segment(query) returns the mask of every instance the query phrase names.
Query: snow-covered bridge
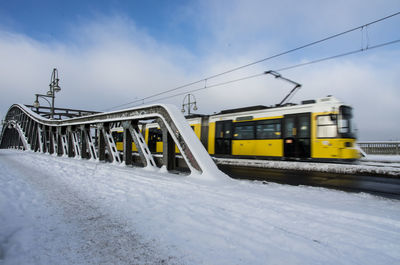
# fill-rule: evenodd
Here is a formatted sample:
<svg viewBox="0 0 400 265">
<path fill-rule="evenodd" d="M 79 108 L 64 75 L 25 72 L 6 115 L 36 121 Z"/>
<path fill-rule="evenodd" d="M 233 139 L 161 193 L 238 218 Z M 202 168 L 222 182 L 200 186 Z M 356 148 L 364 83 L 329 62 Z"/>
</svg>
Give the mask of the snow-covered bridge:
<svg viewBox="0 0 400 265">
<path fill-rule="evenodd" d="M 222 178 L 226 177 L 216 166 L 182 115 L 175 106 L 165 105 L 151 105 L 111 112 L 99 113 L 62 120 L 49 119 L 35 113 L 24 105 L 14 104 L 10 108 L 6 116 L 1 136 L 0 148 L 14 148 L 77 158 L 90 159 L 98 161 L 107 161 L 132 165 L 132 142 L 134 142 L 140 157 L 142 165 L 147 168 L 158 169 L 154 158 L 147 145 L 139 128 L 139 123 L 144 132 L 146 124 L 150 121 L 157 122 L 163 131 L 163 156 L 162 163 L 168 171 L 176 168 L 175 159 L 175 144 L 179 150 L 182 157 L 192 174 L 202 175 L 203 177 Z M 124 152 L 122 160 L 117 149 L 110 129 L 122 126 L 124 135 L 123 140 Z"/>
</svg>

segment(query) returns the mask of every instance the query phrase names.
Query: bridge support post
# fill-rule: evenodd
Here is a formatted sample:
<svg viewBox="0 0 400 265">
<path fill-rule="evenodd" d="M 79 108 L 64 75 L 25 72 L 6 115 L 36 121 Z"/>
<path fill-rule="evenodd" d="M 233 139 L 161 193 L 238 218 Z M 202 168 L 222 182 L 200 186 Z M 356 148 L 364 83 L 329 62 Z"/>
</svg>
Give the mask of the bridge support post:
<svg viewBox="0 0 400 265">
<path fill-rule="evenodd" d="M 59 127 L 58 130 L 58 155 L 63 156 L 63 155 L 66 156 L 68 155 L 68 150 L 67 135 L 66 127 Z"/>
<path fill-rule="evenodd" d="M 56 128 L 52 127 L 50 127 L 50 132 L 51 148 L 51 154 L 56 155 L 57 155 L 58 151 L 57 138 Z"/>
<path fill-rule="evenodd" d="M 31 119 L 30 121 L 28 135 L 28 141 L 31 146 L 31 150 L 34 150 L 34 129 L 35 121 L 34 121 Z"/>
<path fill-rule="evenodd" d="M 81 125 L 80 128 L 80 140 L 81 140 L 80 144 L 80 148 L 81 158 L 85 159 L 89 159 L 88 146 L 87 137 L 86 139 L 85 125 Z"/>
<path fill-rule="evenodd" d="M 161 119 L 158 119 L 157 122 L 160 126 L 162 131 L 163 143 L 163 165 L 166 166 L 167 170 L 172 170 L 176 169 L 176 158 L 175 147 L 175 143 L 173 139 L 168 130 Z"/>
<path fill-rule="evenodd" d="M 62 129 L 63 128 L 59 127 L 57 129 L 57 136 L 56 134 L 57 140 L 57 154 L 58 156 L 62 156 L 63 155 L 63 151 L 62 134 Z"/>
<path fill-rule="evenodd" d="M 28 127 L 30 119 L 29 118 L 25 113 L 24 118 L 25 116 L 24 121 L 24 132 L 27 137 L 27 135 Z"/>
<path fill-rule="evenodd" d="M 129 131 L 129 122 L 124 122 L 122 123 L 123 131 L 123 161 L 124 161 L 126 165 L 131 165 L 133 164 L 132 151 L 132 143 L 133 139 L 131 134 Z"/>
<path fill-rule="evenodd" d="M 31 137 L 32 143 L 32 151 L 36 152 L 38 148 L 37 144 L 38 140 L 37 131 L 37 123 L 33 121 L 32 125 L 31 134 L 30 139 Z"/>
<path fill-rule="evenodd" d="M 77 134 L 77 130 L 76 126 L 68 126 L 68 128 L 70 139 L 70 146 L 68 147 L 72 147 L 72 153 L 70 149 L 69 151 L 73 158 L 74 157 L 79 157 L 81 156 L 79 143 L 78 140 Z"/>
<path fill-rule="evenodd" d="M 36 149 L 43 153 L 43 143 L 42 139 L 43 141 L 42 134 L 43 136 L 42 131 L 42 129 L 40 124 L 37 124 L 37 133 L 38 145 L 38 149 Z"/>
<path fill-rule="evenodd" d="M 104 123 L 102 129 L 104 138 L 106 145 L 107 150 L 109 154 L 109 161 L 112 162 L 116 162 L 121 163 L 121 158 L 120 160 L 119 154 L 116 148 L 115 143 L 110 131 L 110 124 L 108 123 Z"/>
<path fill-rule="evenodd" d="M 48 131 L 49 143 L 49 149 L 48 149 L 50 154 L 54 154 L 55 150 L 54 139 L 53 129 L 52 127 L 48 127 Z"/>
<path fill-rule="evenodd" d="M 27 140 L 27 141 L 31 146 L 32 142 L 32 141 L 30 137 L 31 133 L 31 127 L 32 121 L 30 118 L 27 122 L 27 124 L 26 128 L 25 133 Z"/>
<path fill-rule="evenodd" d="M 23 113 L 21 118 L 20 125 L 22 126 L 20 126 L 24 133 L 25 133 L 26 129 L 26 115 L 24 114 Z"/>
<path fill-rule="evenodd" d="M 105 144 L 106 146 L 105 139 L 103 129 L 104 128 L 104 124 L 102 122 L 100 125 L 99 123 L 97 127 L 98 129 L 98 137 L 97 135 L 98 143 L 98 156 L 100 161 L 105 161 L 106 158 L 105 153 Z"/>
<path fill-rule="evenodd" d="M 42 127 L 42 147 L 43 145 L 42 150 L 43 153 L 47 153 L 48 152 L 47 139 L 47 128 L 45 127 L 48 127 L 44 125 L 40 126 Z"/>
<path fill-rule="evenodd" d="M 138 122 L 132 122 L 126 121 L 121 123 L 127 135 L 130 135 L 131 141 L 133 140 L 138 152 L 144 167 L 150 166 L 151 167 L 156 167 L 156 164 L 152 155 L 147 145 L 143 136 L 140 132 L 140 130 L 138 126 Z M 124 145 L 124 150 L 126 150 L 125 146 Z M 125 137 L 124 140 L 125 142 Z"/>
<path fill-rule="evenodd" d="M 72 131 L 70 126 L 68 126 L 66 131 L 68 143 L 68 157 L 74 157 L 74 155 L 73 148 L 74 150 L 72 135 Z"/>
<path fill-rule="evenodd" d="M 98 157 L 97 157 L 95 145 L 92 138 L 90 125 L 85 125 L 84 130 L 84 136 L 88 145 L 88 147 L 91 159 L 97 160 Z"/>
</svg>

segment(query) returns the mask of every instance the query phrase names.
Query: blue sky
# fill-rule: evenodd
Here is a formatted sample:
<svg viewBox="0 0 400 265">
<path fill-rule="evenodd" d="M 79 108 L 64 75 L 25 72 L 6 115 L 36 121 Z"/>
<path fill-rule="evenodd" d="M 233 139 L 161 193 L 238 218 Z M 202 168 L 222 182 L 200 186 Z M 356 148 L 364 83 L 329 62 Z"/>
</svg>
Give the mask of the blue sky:
<svg viewBox="0 0 400 265">
<path fill-rule="evenodd" d="M 10 104 L 19 103 L 32 104 L 33 94 L 46 92 L 53 67 L 58 67 L 62 90 L 57 96 L 56 105 L 81 109 L 103 110 L 213 75 L 364 24 L 400 11 L 400 2 L 396 0 L 346 0 L 326 1 L 308 0 L 302 1 L 286 0 L 278 1 L 263 0 L 199 1 L 11 1 L 0 0 L 0 88 L 4 96 L 0 97 L 0 114 L 4 116 Z M 286 71 L 281 74 L 302 84 L 301 90 L 292 98 L 296 101 L 333 95 L 354 107 L 360 138 L 364 140 L 400 140 L 400 125 L 397 121 L 398 105 L 400 101 L 400 43 L 390 46 L 322 63 Z M 393 40 L 399 39 L 400 15 L 339 38 L 271 60 L 207 81 L 209 85 L 317 59 Z M 266 76 L 195 93 L 200 113 L 213 113 L 223 109 L 262 104 L 271 105 L 280 101 L 291 88 L 288 84 Z M 161 101 L 181 107 L 183 96 Z M 201 83 L 186 89 L 195 89 L 205 86 Z"/>
<path fill-rule="evenodd" d="M 36 1 L 18 0 L 12 1 L 2 1 L 0 9 L 0 22 L 3 28 L 10 29 L 27 35 L 41 41 L 67 41 L 71 38 L 70 34 L 71 28 L 75 27 L 79 24 L 84 24 L 101 17 L 112 17 L 121 16 L 132 20 L 138 28 L 145 30 L 149 35 L 154 36 L 160 41 L 172 43 L 179 45 L 189 46 L 195 49 L 197 34 L 201 29 L 192 26 L 190 21 L 183 21 L 183 17 L 194 11 L 188 1 L 158 1 L 154 0 L 142 1 L 121 1 L 117 0 L 103 1 L 90 0 L 78 1 L 49 1 L 45 0 Z"/>
</svg>

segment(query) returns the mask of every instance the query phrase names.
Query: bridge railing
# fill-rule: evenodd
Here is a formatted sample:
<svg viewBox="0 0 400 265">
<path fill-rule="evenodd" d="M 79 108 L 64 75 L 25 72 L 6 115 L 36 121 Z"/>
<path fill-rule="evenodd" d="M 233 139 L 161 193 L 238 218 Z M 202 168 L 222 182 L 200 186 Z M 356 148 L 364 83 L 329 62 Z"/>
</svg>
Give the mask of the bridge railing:
<svg viewBox="0 0 400 265">
<path fill-rule="evenodd" d="M 163 145 L 162 164 L 168 171 L 177 169 L 175 147 L 179 149 L 181 155 L 191 173 L 210 176 L 225 176 L 217 167 L 192 130 L 181 113 L 176 107 L 167 105 L 152 105 L 111 112 L 101 113 L 61 120 L 57 119 L 48 119 L 36 113 L 25 105 L 13 104 L 10 108 L 5 118 L 0 145 L 0 148 L 15 148 L 56 155 L 95 160 L 102 162 L 124 163 L 126 165 L 134 165 L 133 159 L 132 142 L 136 145 L 141 165 L 149 168 L 158 169 L 153 155 L 150 151 L 143 136 L 147 123 L 157 122 L 163 132 Z M 122 157 L 117 149 L 111 133 L 111 128 L 123 127 L 123 154 Z M 139 124 L 142 124 L 142 133 L 139 128 Z"/>
<path fill-rule="evenodd" d="M 82 110 L 66 108 L 62 108 L 54 107 L 54 115 L 53 115 L 55 119 L 65 119 L 84 116 L 100 113 L 101 112 Z M 24 105 L 29 108 L 34 112 L 46 118 L 50 118 L 52 114 L 52 109 L 51 107 L 43 106 L 36 107 L 32 105 Z"/>
<path fill-rule="evenodd" d="M 360 148 L 367 154 L 386 155 L 400 155 L 400 141 L 362 141 L 357 143 Z"/>
</svg>

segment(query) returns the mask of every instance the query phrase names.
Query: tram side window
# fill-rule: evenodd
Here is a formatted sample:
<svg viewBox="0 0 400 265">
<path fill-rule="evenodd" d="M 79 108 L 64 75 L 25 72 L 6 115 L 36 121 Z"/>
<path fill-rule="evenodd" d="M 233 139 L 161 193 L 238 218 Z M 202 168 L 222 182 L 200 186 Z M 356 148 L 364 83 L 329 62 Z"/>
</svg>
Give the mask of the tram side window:
<svg viewBox="0 0 400 265">
<path fill-rule="evenodd" d="M 112 131 L 112 135 L 114 139 L 114 142 L 123 142 L 123 134 L 122 132 L 118 132 L 114 131 L 113 133 Z"/>
<path fill-rule="evenodd" d="M 256 138 L 259 139 L 277 139 L 281 138 L 281 121 L 276 119 L 273 120 L 259 121 L 256 127 Z"/>
<path fill-rule="evenodd" d="M 117 137 L 117 142 L 123 142 L 123 133 L 122 132 L 118 132 Z"/>
<path fill-rule="evenodd" d="M 338 130 L 341 135 L 341 137 L 348 138 L 355 138 L 356 136 L 355 134 L 353 121 L 352 116 L 352 108 L 348 106 L 340 106 L 339 110 L 338 129 Z"/>
<path fill-rule="evenodd" d="M 155 128 L 150 128 L 149 131 L 149 137 L 151 141 L 156 142 L 162 142 L 162 133 L 161 129 Z"/>
<path fill-rule="evenodd" d="M 116 132 L 112 132 L 112 137 L 114 138 L 114 142 L 117 142 L 117 135 L 118 133 Z"/>
<path fill-rule="evenodd" d="M 242 140 L 255 139 L 255 128 L 254 123 L 237 123 L 236 125 L 235 123 L 235 128 L 234 139 L 237 140 Z"/>
<path fill-rule="evenodd" d="M 336 121 L 331 119 L 331 116 L 329 115 L 320 115 L 322 116 L 317 116 L 317 138 L 332 138 L 337 137 L 337 128 Z"/>
</svg>

